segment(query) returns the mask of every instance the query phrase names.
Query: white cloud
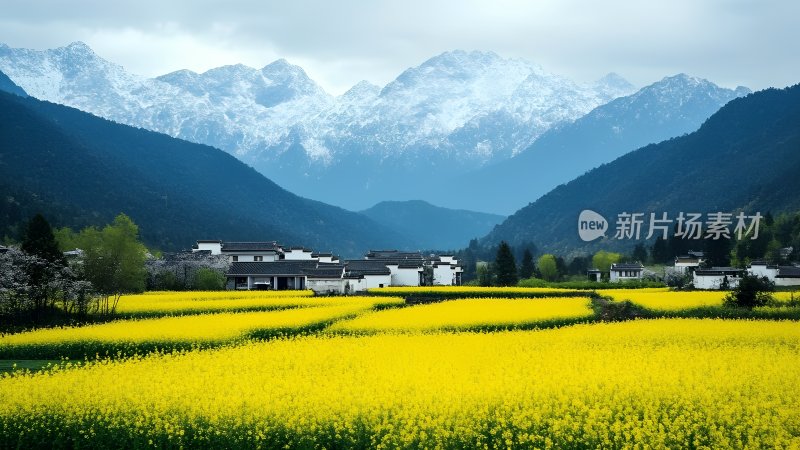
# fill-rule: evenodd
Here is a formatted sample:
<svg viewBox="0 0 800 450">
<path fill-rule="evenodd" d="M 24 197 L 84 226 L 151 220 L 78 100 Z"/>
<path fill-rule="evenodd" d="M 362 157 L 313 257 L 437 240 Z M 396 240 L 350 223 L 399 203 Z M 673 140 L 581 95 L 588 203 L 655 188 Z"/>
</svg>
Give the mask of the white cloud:
<svg viewBox="0 0 800 450">
<path fill-rule="evenodd" d="M 264 2 L 259 0 L 217 1 L 88 1 L 66 2 L 55 0 L 36 2 L 13 0 L 6 2 L 0 24 L 0 41 L 13 45 L 47 49 L 76 40 L 84 40 L 102 56 L 138 74 L 153 76 L 184 68 L 201 71 L 224 64 L 242 63 L 259 68 L 281 56 L 305 68 L 309 75 L 334 94 L 342 92 L 363 78 L 383 86 L 405 69 L 447 49 L 492 50 L 504 56 L 522 57 L 575 79 L 587 81 L 614 70 L 640 86 L 677 72 L 691 73 L 730 87 L 741 83 L 754 88 L 795 84 L 800 67 L 794 43 L 800 42 L 800 28 L 794 24 L 800 13 L 800 2 L 785 0 L 762 2 L 751 0 L 674 0 L 670 2 L 549 0 L 447 1 L 415 0 L 370 2 L 309 0 L 286 2 Z"/>
</svg>

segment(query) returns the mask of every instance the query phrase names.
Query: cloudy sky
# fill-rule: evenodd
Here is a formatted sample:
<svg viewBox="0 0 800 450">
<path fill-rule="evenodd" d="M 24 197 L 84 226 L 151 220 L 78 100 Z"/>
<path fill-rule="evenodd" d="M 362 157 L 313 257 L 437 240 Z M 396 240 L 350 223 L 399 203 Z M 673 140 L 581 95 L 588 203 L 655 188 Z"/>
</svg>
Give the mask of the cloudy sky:
<svg viewBox="0 0 800 450">
<path fill-rule="evenodd" d="M 703 77 L 727 87 L 743 85 L 756 89 L 800 83 L 800 0 L 677 0 L 665 1 L 629 0 L 514 0 L 470 1 L 404 0 L 400 1 L 308 0 L 277 1 L 139 0 L 134 2 L 101 0 L 5 0 L 0 18 L 0 41 L 14 47 L 41 49 L 59 47 L 78 40 L 86 42 L 101 56 L 139 75 L 154 76 L 185 68 L 200 72 L 222 65 L 240 63 L 259 68 L 280 57 L 301 66 L 330 93 L 339 94 L 362 79 L 384 86 L 402 71 L 446 50 L 491 50 L 505 57 L 520 57 L 579 81 L 591 81 L 613 70 L 640 87 L 679 71 Z"/>
</svg>

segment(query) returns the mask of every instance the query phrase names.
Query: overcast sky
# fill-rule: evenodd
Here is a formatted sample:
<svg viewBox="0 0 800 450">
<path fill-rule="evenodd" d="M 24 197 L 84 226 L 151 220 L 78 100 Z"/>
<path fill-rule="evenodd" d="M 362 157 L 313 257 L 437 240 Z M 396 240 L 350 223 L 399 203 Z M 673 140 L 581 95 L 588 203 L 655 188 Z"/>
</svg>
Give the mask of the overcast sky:
<svg viewBox="0 0 800 450">
<path fill-rule="evenodd" d="M 240 63 L 259 68 L 281 57 L 303 67 L 310 76 L 332 94 L 340 94 L 363 78 L 382 87 L 404 70 L 442 52 L 455 49 L 493 51 L 505 57 L 520 57 L 578 81 L 592 81 L 613 70 L 639 87 L 680 72 L 703 77 L 730 88 L 741 84 L 751 88 L 780 87 L 800 83 L 800 0 L 591 0 L 467 1 L 403 0 L 399 1 L 299 0 L 278 1 L 252 0 L 222 1 L 197 0 L 69 1 L 4 0 L 0 15 L 0 41 L 14 47 L 41 49 L 57 47 L 79 40 L 85 42 L 101 56 L 139 75 L 154 76 L 185 68 L 200 72 L 222 65 Z"/>
</svg>

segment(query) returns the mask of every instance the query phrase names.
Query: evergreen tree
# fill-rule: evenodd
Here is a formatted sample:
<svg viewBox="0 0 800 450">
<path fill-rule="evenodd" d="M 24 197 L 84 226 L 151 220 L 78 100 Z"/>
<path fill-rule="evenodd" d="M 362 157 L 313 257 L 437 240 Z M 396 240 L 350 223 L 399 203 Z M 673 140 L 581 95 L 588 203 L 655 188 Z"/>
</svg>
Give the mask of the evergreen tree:
<svg viewBox="0 0 800 450">
<path fill-rule="evenodd" d="M 535 267 L 533 261 L 532 254 L 530 249 L 526 248 L 523 254 L 521 265 L 519 271 L 520 278 L 523 279 L 531 278 L 533 275 Z"/>
<path fill-rule="evenodd" d="M 643 243 L 637 243 L 632 253 L 632 258 L 634 262 L 639 262 L 643 264 L 647 262 L 647 251 Z"/>
<path fill-rule="evenodd" d="M 651 255 L 653 262 L 658 264 L 667 263 L 673 258 L 668 254 L 667 241 L 663 239 L 660 235 L 655 241 L 651 249 Z"/>
<path fill-rule="evenodd" d="M 516 285 L 518 280 L 516 262 L 510 247 L 505 241 L 502 241 L 498 248 L 495 261 L 496 281 L 497 285 L 502 286 L 509 286 Z"/>
<path fill-rule="evenodd" d="M 52 228 L 45 218 L 40 214 L 36 214 L 27 225 L 21 248 L 25 253 L 41 258 L 47 261 L 63 265 L 65 261 L 63 254 L 59 249 L 58 243 L 56 242 Z"/>
</svg>

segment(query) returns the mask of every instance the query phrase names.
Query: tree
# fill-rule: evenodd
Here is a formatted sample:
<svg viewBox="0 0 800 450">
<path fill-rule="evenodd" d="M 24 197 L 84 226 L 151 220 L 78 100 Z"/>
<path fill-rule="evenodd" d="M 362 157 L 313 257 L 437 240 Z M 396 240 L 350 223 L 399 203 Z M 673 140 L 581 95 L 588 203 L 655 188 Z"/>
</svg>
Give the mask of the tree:
<svg viewBox="0 0 800 450">
<path fill-rule="evenodd" d="M 493 276 L 492 269 L 488 263 L 484 262 L 479 262 L 476 267 L 477 279 L 479 285 L 486 287 L 493 285 Z"/>
<path fill-rule="evenodd" d="M 496 284 L 500 286 L 509 286 L 516 285 L 518 280 L 516 262 L 510 247 L 504 240 L 499 245 L 495 261 Z"/>
<path fill-rule="evenodd" d="M 540 256 L 537 262 L 537 266 L 542 278 L 548 281 L 554 281 L 558 279 L 559 274 L 558 269 L 558 265 L 555 256 L 551 254 L 545 254 Z"/>
<path fill-rule="evenodd" d="M 28 254 L 36 256 L 51 262 L 64 264 L 65 260 L 63 254 L 59 248 L 54 236 L 52 228 L 45 218 L 40 214 L 36 214 L 27 225 L 24 238 L 21 245 L 21 249 Z"/>
<path fill-rule="evenodd" d="M 609 273 L 611 265 L 620 261 L 621 255 L 618 253 L 609 252 L 601 250 L 596 253 L 592 258 L 592 265 L 599 270 L 604 273 Z"/>
<path fill-rule="evenodd" d="M 140 292 L 145 289 L 146 271 L 144 266 L 146 255 L 146 248 L 138 241 L 138 228 L 128 216 L 121 214 L 115 218 L 113 223 L 105 227 L 101 230 L 91 227 L 82 230 L 79 237 L 79 243 L 84 251 L 84 268 L 86 277 L 101 296 L 100 313 L 105 314 L 114 313 L 120 297 L 123 293 Z"/>
<path fill-rule="evenodd" d="M 532 256 L 530 249 L 526 248 L 523 255 L 519 272 L 520 279 L 524 279 L 532 277 L 535 269 Z"/>
<path fill-rule="evenodd" d="M 588 258 L 584 256 L 575 256 L 570 262 L 567 268 L 569 275 L 580 275 L 585 276 L 588 268 L 589 262 Z"/>
<path fill-rule="evenodd" d="M 658 264 L 667 263 L 673 258 L 679 255 L 674 255 L 670 256 L 668 253 L 667 241 L 663 239 L 660 235 L 655 241 L 651 249 L 651 255 L 653 262 Z"/>
<path fill-rule="evenodd" d="M 224 274 L 209 268 L 203 267 L 198 269 L 195 275 L 195 279 L 193 285 L 194 289 L 199 290 L 208 291 L 224 289 L 226 280 Z"/>
<path fill-rule="evenodd" d="M 631 255 L 634 262 L 646 263 L 648 254 L 644 244 L 642 243 L 637 243 Z"/>
<path fill-rule="evenodd" d="M 63 254 L 59 249 L 50 225 L 41 214 L 36 214 L 27 224 L 23 241 L 21 247 L 22 251 L 34 258 L 27 261 L 26 267 L 30 280 L 30 290 L 28 294 L 33 303 L 32 309 L 35 321 L 44 310 L 49 307 L 58 285 L 55 280 L 60 269 L 64 267 L 66 262 Z"/>
<path fill-rule="evenodd" d="M 765 277 L 761 277 L 745 274 L 739 281 L 738 285 L 724 298 L 724 305 L 729 306 L 742 307 L 750 309 L 759 306 L 765 306 L 772 298 L 771 292 L 774 291 L 774 284 Z"/>
</svg>

